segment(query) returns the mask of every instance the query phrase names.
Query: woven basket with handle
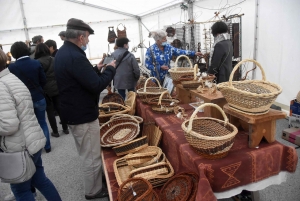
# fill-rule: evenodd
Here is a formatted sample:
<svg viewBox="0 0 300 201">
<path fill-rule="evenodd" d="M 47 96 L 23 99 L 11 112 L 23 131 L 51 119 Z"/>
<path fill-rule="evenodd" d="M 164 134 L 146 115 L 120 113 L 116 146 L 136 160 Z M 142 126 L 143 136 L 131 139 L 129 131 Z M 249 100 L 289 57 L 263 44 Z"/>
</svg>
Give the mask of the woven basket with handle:
<svg viewBox="0 0 300 201">
<path fill-rule="evenodd" d="M 118 146 L 112 148 L 115 152 L 117 156 L 125 155 L 126 154 L 133 153 L 145 148 L 148 147 L 147 136 L 142 136 L 144 137 L 138 138 L 136 139 Z"/>
<path fill-rule="evenodd" d="M 172 98 L 168 91 L 166 91 L 162 93 L 159 98 L 155 98 L 150 100 L 148 103 L 148 104 L 152 105 L 151 107 L 154 112 L 165 113 L 171 113 L 174 111 L 174 107 L 175 107 L 179 104 L 180 100 L 175 98 Z"/>
<path fill-rule="evenodd" d="M 180 81 L 180 79 L 182 76 L 189 75 L 193 75 L 194 73 L 193 65 L 192 64 L 190 60 L 187 56 L 183 55 L 179 55 L 181 56 L 178 56 L 175 62 L 175 67 L 170 69 L 168 70 L 170 71 L 168 71 L 173 81 Z M 187 67 L 177 67 L 178 62 L 179 58 L 180 58 L 183 57 L 187 59 L 189 63 L 190 67 L 189 68 Z"/>
<path fill-rule="evenodd" d="M 218 105 L 210 103 L 205 103 L 197 108 L 193 113 L 189 120 L 183 122 L 181 126 L 184 131 L 186 138 L 188 142 L 195 151 L 202 156 L 209 159 L 214 159 L 221 158 L 225 157 L 232 146 L 234 141 L 234 138 L 238 131 L 236 127 L 228 122 L 228 119 L 224 112 Z M 196 118 L 195 117 L 199 110 L 203 109 L 203 108 L 208 106 L 217 108 L 220 111 L 224 118 L 224 121 L 217 119 L 208 117 L 204 117 Z"/>
<path fill-rule="evenodd" d="M 193 80 L 185 81 L 181 81 L 181 83 L 183 87 L 183 88 L 190 89 L 195 89 L 199 87 L 199 86 L 203 84 L 203 82 L 198 80 L 197 74 L 198 70 L 198 64 L 195 64 L 194 69 L 194 73 Z"/>
<path fill-rule="evenodd" d="M 111 102 L 107 103 L 101 104 L 99 106 L 99 114 L 98 118 L 100 125 L 109 121 L 112 116 L 116 114 L 126 114 L 132 109 L 128 106 L 126 106 L 116 103 Z"/>
<path fill-rule="evenodd" d="M 279 94 L 282 92 L 282 88 L 276 84 L 270 82 L 266 80 L 265 72 L 261 65 L 257 61 L 250 59 L 245 59 L 238 63 L 234 68 L 231 74 L 228 82 L 220 83 L 217 87 L 222 93 L 228 103 L 230 108 L 239 112 L 251 115 L 259 115 L 268 113 L 270 107 L 274 102 Z M 239 67 L 241 65 L 246 62 L 252 62 L 256 64 L 260 68 L 262 75 L 262 80 L 254 80 L 236 81 L 232 81 L 235 72 Z"/>
</svg>

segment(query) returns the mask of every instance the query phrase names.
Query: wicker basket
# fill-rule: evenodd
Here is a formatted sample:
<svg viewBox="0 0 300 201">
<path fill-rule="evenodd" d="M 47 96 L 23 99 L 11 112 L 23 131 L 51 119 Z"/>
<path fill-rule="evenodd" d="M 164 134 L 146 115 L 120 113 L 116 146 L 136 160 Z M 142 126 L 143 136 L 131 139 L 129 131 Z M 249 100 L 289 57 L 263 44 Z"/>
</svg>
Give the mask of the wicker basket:
<svg viewBox="0 0 300 201">
<path fill-rule="evenodd" d="M 101 140 L 101 146 L 106 147 L 111 147 L 116 146 L 121 144 L 126 143 L 132 140 L 139 134 L 140 130 L 139 124 L 137 120 L 136 119 L 132 117 L 132 121 L 127 120 L 127 122 L 123 123 L 119 123 L 112 126 L 102 135 Z M 113 122 L 116 120 L 112 120 L 109 122 Z"/>
<path fill-rule="evenodd" d="M 147 137 L 145 136 L 141 137 L 129 142 L 112 148 L 115 152 L 117 156 L 119 156 L 127 154 L 136 152 L 147 147 L 148 147 Z"/>
<path fill-rule="evenodd" d="M 148 141 L 148 145 L 151 146 L 158 146 L 160 142 L 162 137 L 162 133 L 158 126 L 157 126 L 154 124 L 146 125 L 144 124 L 143 136 L 147 136 Z"/>
<path fill-rule="evenodd" d="M 124 100 L 120 94 L 114 93 L 108 93 L 107 95 L 103 97 L 102 102 L 102 104 L 106 103 L 110 103 L 112 102 L 117 103 L 121 105 L 125 105 L 125 104 Z"/>
<path fill-rule="evenodd" d="M 142 76 L 141 76 L 137 83 L 136 90 L 143 88 L 144 88 L 145 83 L 147 79 L 146 77 Z M 151 82 L 147 82 L 146 87 L 158 87 L 158 84 L 155 82 L 149 81 Z"/>
<path fill-rule="evenodd" d="M 194 73 L 193 65 L 192 64 L 190 60 L 187 56 L 183 55 L 179 55 L 181 56 L 178 56 L 175 62 L 175 67 L 171 69 L 168 70 L 170 71 L 168 71 L 173 81 L 180 81 L 180 79 L 182 76 L 189 75 L 193 75 Z M 191 68 L 185 67 L 177 67 L 177 65 L 179 58 L 182 58 L 180 57 L 184 57 L 188 60 L 190 67 Z"/>
<path fill-rule="evenodd" d="M 166 91 L 162 93 L 159 98 L 155 98 L 150 100 L 148 103 L 149 103 L 152 105 L 151 107 L 154 112 L 165 113 L 173 113 L 175 107 L 179 104 L 180 100 L 175 98 L 172 98 L 168 91 Z M 165 95 L 167 96 L 166 98 L 164 97 Z"/>
<path fill-rule="evenodd" d="M 106 103 L 99 105 L 99 116 L 98 118 L 100 125 L 109 121 L 112 116 L 116 114 L 126 114 L 132 109 L 128 106 L 125 106 L 117 103 L 109 102 L 111 103 Z"/>
<path fill-rule="evenodd" d="M 136 102 L 136 92 L 130 91 L 127 94 L 127 99 L 125 101 L 125 105 L 129 106 L 130 108 L 131 106 L 131 110 L 128 113 L 128 114 L 133 115 L 135 114 Z"/>
<path fill-rule="evenodd" d="M 147 79 L 144 85 L 144 88 L 140 89 L 137 90 L 137 93 L 143 102 L 148 103 L 151 99 L 156 98 L 158 98 L 160 95 L 162 93 L 168 90 L 166 88 L 162 88 L 158 80 L 154 77 L 151 77 Z M 155 79 L 159 86 L 160 87 L 147 87 L 147 83 L 152 79 Z"/>
<path fill-rule="evenodd" d="M 131 120 L 133 116 L 140 124 L 143 123 L 143 118 L 138 116 L 134 116 L 126 114 L 115 114 L 117 115 L 113 115 L 110 119 L 127 119 Z"/>
<path fill-rule="evenodd" d="M 193 80 L 187 81 L 181 81 L 181 83 L 183 87 L 183 88 L 190 89 L 195 89 L 199 87 L 199 86 L 203 84 L 203 82 L 198 80 L 197 78 L 198 66 L 199 65 L 195 64 L 194 69 L 194 75 Z"/>
<path fill-rule="evenodd" d="M 282 92 L 282 88 L 276 84 L 270 82 L 266 80 L 265 72 L 262 67 L 257 61 L 250 59 L 245 59 L 238 63 L 234 68 L 230 75 L 229 82 L 222 83 L 218 84 L 218 88 L 222 93 L 231 108 L 239 112 L 251 115 L 259 115 L 268 113 L 270 107 L 276 99 L 278 95 Z M 261 70 L 262 74 L 262 80 L 254 80 L 236 81 L 232 81 L 235 72 L 239 67 L 241 65 L 246 62 L 252 62 L 256 64 Z"/>
<path fill-rule="evenodd" d="M 181 175 L 188 176 L 192 179 L 192 187 L 189 197 L 186 201 L 195 201 L 196 199 L 196 197 L 198 189 L 199 175 L 195 174 L 197 173 L 191 172 L 184 172 L 177 175 Z"/>
<path fill-rule="evenodd" d="M 160 198 L 161 200 L 170 201 L 187 201 L 191 193 L 192 189 L 192 178 L 188 176 L 182 175 L 177 175 L 169 179 L 167 183 L 165 183 L 160 192 Z"/>
<path fill-rule="evenodd" d="M 234 138 L 238 131 L 236 127 L 228 122 L 228 119 L 224 112 L 218 105 L 210 103 L 205 103 L 197 108 L 193 113 L 189 120 L 183 122 L 181 126 L 185 133 L 185 137 L 194 150 L 199 154 L 206 158 L 210 159 L 214 159 L 221 158 L 225 157 L 232 146 Z M 224 121 L 217 119 L 208 117 L 194 118 L 198 112 L 200 110 L 208 106 L 215 107 L 220 111 L 224 118 Z"/>
</svg>

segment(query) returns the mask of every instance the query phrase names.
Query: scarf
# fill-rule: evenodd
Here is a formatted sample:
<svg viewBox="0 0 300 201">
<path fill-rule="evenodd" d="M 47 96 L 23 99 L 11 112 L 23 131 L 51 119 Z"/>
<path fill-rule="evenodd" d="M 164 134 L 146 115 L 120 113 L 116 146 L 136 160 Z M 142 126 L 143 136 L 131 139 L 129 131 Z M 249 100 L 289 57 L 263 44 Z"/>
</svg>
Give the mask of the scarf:
<svg viewBox="0 0 300 201">
<path fill-rule="evenodd" d="M 230 35 L 227 33 L 222 33 L 224 34 L 220 34 L 215 37 L 214 38 L 214 43 L 212 48 L 211 49 L 209 61 L 209 67 L 211 64 L 211 60 L 214 52 L 214 48 L 216 44 L 220 42 L 225 40 L 229 40 L 230 39 Z"/>
</svg>

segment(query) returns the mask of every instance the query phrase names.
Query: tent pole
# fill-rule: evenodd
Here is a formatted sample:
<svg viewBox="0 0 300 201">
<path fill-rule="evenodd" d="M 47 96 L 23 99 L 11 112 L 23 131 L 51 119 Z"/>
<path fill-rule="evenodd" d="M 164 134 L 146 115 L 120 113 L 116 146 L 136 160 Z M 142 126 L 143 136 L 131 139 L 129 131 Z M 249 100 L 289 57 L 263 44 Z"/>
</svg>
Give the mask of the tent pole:
<svg viewBox="0 0 300 201">
<path fill-rule="evenodd" d="M 24 11 L 23 4 L 22 0 L 19 0 L 20 6 L 21 11 L 23 20 L 24 28 L 26 40 L 30 41 L 29 40 L 29 36 L 27 27 L 27 23 Z"/>
<path fill-rule="evenodd" d="M 138 18 L 139 32 L 140 44 L 144 43 L 143 42 L 143 39 L 142 26 L 141 18 Z M 140 48 L 141 54 L 141 58 L 142 64 L 146 63 L 144 61 L 144 48 L 142 47 Z"/>
<path fill-rule="evenodd" d="M 253 59 L 256 60 L 257 58 L 257 54 L 258 38 L 258 30 L 259 26 L 258 28 L 259 12 L 259 0 L 256 0 L 255 3 L 255 25 L 254 29 L 255 31 L 254 42 L 254 46 Z M 252 79 L 253 81 L 256 77 L 256 69 L 254 69 L 252 73 Z M 253 67 L 257 66 L 254 63 L 253 62 Z"/>
</svg>

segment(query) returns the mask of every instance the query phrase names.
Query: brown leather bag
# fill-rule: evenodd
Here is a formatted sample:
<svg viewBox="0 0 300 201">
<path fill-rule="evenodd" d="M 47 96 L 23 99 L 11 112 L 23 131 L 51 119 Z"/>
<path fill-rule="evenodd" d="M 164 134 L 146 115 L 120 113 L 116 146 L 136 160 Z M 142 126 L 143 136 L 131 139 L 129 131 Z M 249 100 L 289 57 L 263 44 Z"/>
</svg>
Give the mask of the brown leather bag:
<svg viewBox="0 0 300 201">
<path fill-rule="evenodd" d="M 175 34 L 175 29 L 172 27 L 167 27 L 166 31 L 167 33 L 168 38 L 169 37 L 173 37 Z"/>
<path fill-rule="evenodd" d="M 127 37 L 126 30 L 125 24 L 124 26 L 121 22 L 117 27 L 117 31 L 118 37 L 119 38 Z M 120 24 L 121 25 L 123 26 L 123 30 L 119 30 L 118 28 Z"/>
<path fill-rule="evenodd" d="M 108 42 L 111 43 L 115 43 L 115 39 L 117 38 L 116 34 L 114 30 L 114 27 L 112 26 L 107 28 L 109 29 L 108 33 Z"/>
</svg>

